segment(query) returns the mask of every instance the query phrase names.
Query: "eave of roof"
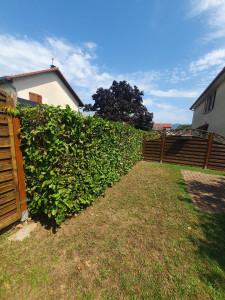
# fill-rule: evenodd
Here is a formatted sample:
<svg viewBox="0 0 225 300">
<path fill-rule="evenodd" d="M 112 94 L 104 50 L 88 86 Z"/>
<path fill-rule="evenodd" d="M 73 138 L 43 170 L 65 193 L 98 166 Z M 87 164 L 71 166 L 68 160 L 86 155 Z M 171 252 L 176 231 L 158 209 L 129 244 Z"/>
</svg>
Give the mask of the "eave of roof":
<svg viewBox="0 0 225 300">
<path fill-rule="evenodd" d="M 196 105 L 200 100 L 209 90 L 217 81 L 220 77 L 221 78 L 222 75 L 225 74 L 225 66 L 219 73 L 208 86 L 197 99 L 190 108 L 190 110 L 193 110 Z"/>
<path fill-rule="evenodd" d="M 13 79 L 22 77 L 26 77 L 39 74 L 50 72 L 55 72 L 68 89 L 78 102 L 80 107 L 83 107 L 84 105 L 84 104 L 73 89 L 69 83 L 63 75 L 59 69 L 60 68 L 52 68 L 50 69 L 42 70 L 34 72 L 25 73 L 16 75 L 6 76 L 4 77 L 7 81 L 12 82 Z"/>
</svg>

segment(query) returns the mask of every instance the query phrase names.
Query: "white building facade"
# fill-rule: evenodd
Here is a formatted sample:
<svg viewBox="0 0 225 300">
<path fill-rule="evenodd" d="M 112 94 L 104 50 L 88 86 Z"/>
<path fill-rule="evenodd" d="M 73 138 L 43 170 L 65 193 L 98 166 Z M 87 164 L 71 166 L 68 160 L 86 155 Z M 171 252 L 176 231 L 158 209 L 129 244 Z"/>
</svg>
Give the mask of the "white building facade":
<svg viewBox="0 0 225 300">
<path fill-rule="evenodd" d="M 216 77 L 199 97 L 191 107 L 190 109 L 194 111 L 193 115 L 192 126 L 193 130 L 195 128 L 204 129 L 210 132 L 213 132 L 225 136 L 225 67 Z"/>
<path fill-rule="evenodd" d="M 0 79 L 0 89 L 3 89 L 6 93 L 12 92 L 16 92 L 18 98 L 24 99 L 29 101 L 56 106 L 60 105 L 63 109 L 68 104 L 74 111 L 78 111 L 80 106 L 81 107 L 85 106 L 81 100 L 67 81 L 58 68 L 52 68 L 46 70 L 10 76 L 5 76 Z"/>
</svg>

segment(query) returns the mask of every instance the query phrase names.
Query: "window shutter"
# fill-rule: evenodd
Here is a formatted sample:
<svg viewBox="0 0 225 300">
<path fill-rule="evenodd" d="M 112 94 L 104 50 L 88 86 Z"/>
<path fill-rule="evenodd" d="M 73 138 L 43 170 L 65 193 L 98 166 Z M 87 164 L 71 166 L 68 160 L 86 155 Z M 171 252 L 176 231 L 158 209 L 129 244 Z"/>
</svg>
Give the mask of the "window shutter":
<svg viewBox="0 0 225 300">
<path fill-rule="evenodd" d="M 215 101 L 216 95 L 216 91 L 215 91 L 212 96 L 212 100 L 211 109 L 213 109 Z"/>
<path fill-rule="evenodd" d="M 214 91 L 210 96 L 205 99 L 204 108 L 203 112 L 204 114 L 207 113 L 213 109 L 216 95 L 216 91 Z"/>
<path fill-rule="evenodd" d="M 205 114 L 206 113 L 207 99 L 205 99 L 204 106 L 203 114 L 204 113 Z"/>
</svg>

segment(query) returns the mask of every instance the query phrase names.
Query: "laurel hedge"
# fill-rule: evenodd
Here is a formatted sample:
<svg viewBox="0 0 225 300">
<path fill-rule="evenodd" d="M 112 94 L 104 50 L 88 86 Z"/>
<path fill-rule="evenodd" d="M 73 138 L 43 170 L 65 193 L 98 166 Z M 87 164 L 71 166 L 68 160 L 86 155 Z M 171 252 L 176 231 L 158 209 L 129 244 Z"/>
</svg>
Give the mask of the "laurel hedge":
<svg viewBox="0 0 225 300">
<path fill-rule="evenodd" d="M 130 170 L 133 165 L 142 158 L 142 142 L 144 132 L 129 126 L 93 117 L 83 117 L 81 113 L 73 112 L 68 105 L 66 109 L 45 105 L 39 105 L 33 108 L 31 107 L 19 107 L 20 112 L 19 116 L 21 124 L 21 148 L 23 155 L 26 181 L 28 204 L 29 209 L 32 214 L 46 214 L 48 218 L 53 219 L 59 224 L 64 221 L 67 215 L 80 212 L 82 209 L 89 205 L 100 195 L 104 192 L 107 187 L 111 186 Z"/>
</svg>

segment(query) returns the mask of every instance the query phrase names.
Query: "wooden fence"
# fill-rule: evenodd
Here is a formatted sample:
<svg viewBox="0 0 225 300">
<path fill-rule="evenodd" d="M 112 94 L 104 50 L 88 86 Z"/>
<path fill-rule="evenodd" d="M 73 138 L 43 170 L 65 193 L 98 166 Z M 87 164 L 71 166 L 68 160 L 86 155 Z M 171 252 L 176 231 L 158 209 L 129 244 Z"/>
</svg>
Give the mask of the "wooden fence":
<svg viewBox="0 0 225 300">
<path fill-rule="evenodd" d="M 159 139 L 150 140 L 150 136 L 145 136 L 143 142 L 143 160 L 149 160 L 170 163 L 195 166 L 211 169 L 220 170 L 225 170 L 225 137 L 217 134 L 211 133 L 205 131 L 194 129 L 182 129 L 178 130 L 164 131 Z"/>
<path fill-rule="evenodd" d="M 23 167 L 22 155 L 19 147 L 20 141 L 18 135 L 18 129 L 20 128 L 19 119 L 6 112 L 1 110 L 2 107 L 14 108 L 14 100 L 11 96 L 7 95 L 4 91 L 0 90 L 0 230 L 12 223 L 20 219 L 23 211 L 27 209 L 26 205 L 25 182 Z"/>
</svg>

